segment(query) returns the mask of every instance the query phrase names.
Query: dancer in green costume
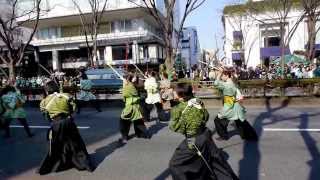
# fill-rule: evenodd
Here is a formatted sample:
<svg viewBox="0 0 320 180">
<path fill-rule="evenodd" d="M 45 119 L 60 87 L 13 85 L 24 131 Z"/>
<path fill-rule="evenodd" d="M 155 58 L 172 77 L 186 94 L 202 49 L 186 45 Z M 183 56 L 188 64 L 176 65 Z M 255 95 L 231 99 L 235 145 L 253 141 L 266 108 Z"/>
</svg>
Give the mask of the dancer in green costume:
<svg viewBox="0 0 320 180">
<path fill-rule="evenodd" d="M 4 123 L 5 135 L 6 138 L 10 137 L 10 124 L 12 120 L 17 119 L 23 126 L 26 132 L 29 137 L 32 137 L 33 135 L 30 130 L 29 126 L 26 119 L 27 115 L 26 111 L 24 110 L 23 105 L 25 102 L 25 100 L 20 91 L 15 88 L 15 87 L 11 86 L 7 86 L 2 90 L 1 95 L 2 107 L 4 110 L 2 115 Z"/>
<path fill-rule="evenodd" d="M 179 104 L 175 106 L 171 109 L 171 118 L 169 128 L 173 131 L 182 134 L 185 138 L 176 149 L 169 163 L 169 167 L 173 180 L 239 180 L 235 174 L 222 154 L 220 149 L 217 147 L 212 138 L 212 132 L 205 126 L 209 118 L 209 114 L 201 100 L 197 98 L 193 98 L 192 91 L 192 87 L 182 84 L 178 84 L 178 88 L 176 89 L 179 100 Z"/>
<path fill-rule="evenodd" d="M 120 130 L 122 137 L 120 140 L 122 143 L 126 143 L 128 140 L 129 136 L 128 136 L 130 129 L 131 123 L 133 123 L 136 136 L 140 138 L 149 138 L 146 127 L 143 120 L 142 109 L 140 103 L 140 98 L 138 94 L 138 92 L 134 84 L 136 78 L 131 74 L 128 74 L 126 78 L 123 83 L 123 97 L 125 104 L 125 106 L 121 114 L 120 125 Z"/>
<path fill-rule="evenodd" d="M 242 139 L 251 140 L 258 140 L 257 135 L 255 131 L 251 125 L 246 121 L 246 109 L 240 104 L 239 99 L 241 95 L 239 90 L 232 80 L 232 70 L 228 69 L 224 69 L 220 68 L 218 73 L 217 78 L 214 83 L 214 86 L 222 92 L 223 98 L 223 106 L 214 121 L 216 130 L 221 139 L 226 140 L 229 138 L 227 127 L 230 121 L 234 121 Z"/>
</svg>

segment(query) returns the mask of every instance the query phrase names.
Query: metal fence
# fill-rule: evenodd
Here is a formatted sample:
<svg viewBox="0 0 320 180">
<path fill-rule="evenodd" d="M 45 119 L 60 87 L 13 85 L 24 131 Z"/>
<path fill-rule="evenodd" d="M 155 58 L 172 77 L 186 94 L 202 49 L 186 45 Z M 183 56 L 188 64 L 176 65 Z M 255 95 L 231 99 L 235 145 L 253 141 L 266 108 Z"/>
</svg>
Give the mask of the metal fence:
<svg viewBox="0 0 320 180">
<path fill-rule="evenodd" d="M 320 78 L 318 79 L 311 79 L 289 80 L 277 80 L 273 81 L 259 80 L 254 80 L 238 81 L 237 83 L 240 90 L 244 97 L 250 97 L 254 98 L 259 97 L 276 97 L 313 96 L 320 96 Z M 204 98 L 221 98 L 221 92 L 213 86 L 214 81 L 200 81 L 180 80 L 182 81 L 172 83 L 173 87 L 177 83 L 182 82 L 187 83 L 192 85 L 196 96 Z M 106 99 L 114 97 L 121 98 L 121 87 L 117 86 L 102 86 L 98 87 L 94 87 L 92 90 L 99 99 Z M 44 96 L 44 92 L 42 88 L 22 88 L 21 91 L 26 97 L 26 99 L 30 101 L 35 100 L 41 100 Z M 65 93 L 66 92 L 72 94 L 76 98 L 79 91 L 79 87 L 75 86 L 71 87 L 66 85 L 63 89 Z M 138 88 L 143 91 L 143 84 Z M 113 95 L 118 93 L 118 96 Z"/>
</svg>

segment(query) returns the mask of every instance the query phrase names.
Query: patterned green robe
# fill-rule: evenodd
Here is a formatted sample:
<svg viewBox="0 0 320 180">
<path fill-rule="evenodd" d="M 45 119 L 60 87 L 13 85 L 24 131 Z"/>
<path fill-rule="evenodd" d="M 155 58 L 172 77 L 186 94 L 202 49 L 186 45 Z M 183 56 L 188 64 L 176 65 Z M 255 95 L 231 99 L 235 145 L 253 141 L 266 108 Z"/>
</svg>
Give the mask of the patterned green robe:
<svg viewBox="0 0 320 180">
<path fill-rule="evenodd" d="M 74 100 L 73 100 L 69 94 L 65 93 L 56 93 L 49 95 L 44 99 L 41 101 L 40 106 L 40 110 L 43 112 L 48 113 L 48 114 L 51 119 L 60 114 L 70 114 L 75 111 L 76 107 Z"/>
<path fill-rule="evenodd" d="M 90 91 L 92 88 L 92 81 L 90 80 L 81 80 L 80 83 L 80 89 L 81 89 L 80 91 L 79 100 L 88 101 L 97 99 L 96 98 L 96 96 L 91 92 Z"/>
<path fill-rule="evenodd" d="M 23 104 L 25 103 L 25 100 L 20 91 L 16 91 L 18 92 L 9 92 L 1 97 L 2 99 L 3 105 L 5 109 L 5 113 L 3 115 L 4 118 L 7 119 L 13 119 L 22 118 L 26 118 L 27 114 L 22 105 Z M 21 106 L 16 106 L 20 104 Z"/>
<path fill-rule="evenodd" d="M 189 137 L 192 137 L 196 135 L 202 131 L 206 126 L 206 124 L 209 118 L 209 114 L 207 110 L 204 108 L 200 109 L 193 107 L 187 107 L 187 102 L 180 102 L 180 103 L 171 109 L 171 117 L 169 125 L 170 130 L 174 131 L 175 132 L 180 133 Z"/>
<path fill-rule="evenodd" d="M 233 102 L 232 103 L 224 101 L 223 107 L 218 114 L 218 118 L 223 119 L 227 119 L 231 121 L 235 120 L 239 120 L 244 121 L 245 119 L 245 115 L 246 111 L 244 107 L 238 102 L 236 101 L 237 89 L 236 85 L 235 85 L 231 79 L 230 79 L 226 82 L 218 80 L 217 79 L 214 83 L 214 86 L 221 91 L 224 97 L 228 96 L 233 98 Z"/>
<path fill-rule="evenodd" d="M 124 84 L 123 89 L 123 97 L 125 104 L 125 106 L 121 114 L 121 119 L 125 120 L 129 120 L 133 121 L 138 120 L 143 118 L 142 111 L 140 104 L 140 98 L 137 90 L 131 82 L 128 82 Z"/>
</svg>

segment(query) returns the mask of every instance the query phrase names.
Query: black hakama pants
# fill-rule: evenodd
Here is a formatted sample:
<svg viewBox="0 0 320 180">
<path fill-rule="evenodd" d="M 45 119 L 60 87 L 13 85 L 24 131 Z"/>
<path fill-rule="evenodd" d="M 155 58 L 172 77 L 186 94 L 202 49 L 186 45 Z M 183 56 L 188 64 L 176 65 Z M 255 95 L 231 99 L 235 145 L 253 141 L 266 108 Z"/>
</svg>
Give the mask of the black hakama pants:
<svg viewBox="0 0 320 180">
<path fill-rule="evenodd" d="M 173 180 L 238 180 L 238 178 L 235 174 L 232 169 L 223 155 L 221 150 L 219 149 L 211 138 L 212 134 L 210 130 L 206 129 L 202 134 L 198 135 L 195 139 L 195 144 L 202 154 L 204 158 L 213 172 L 211 172 L 203 159 L 198 155 L 196 150 L 189 147 L 186 139 L 181 143 L 175 151 L 169 163 L 169 167 Z"/>
<path fill-rule="evenodd" d="M 126 120 L 120 119 L 120 125 L 119 123 L 120 129 L 120 130 L 122 137 L 123 140 L 129 140 L 129 133 L 131 125 L 132 123 L 134 127 L 135 135 L 139 138 L 149 138 L 149 135 L 146 127 L 143 120 L 141 119 L 132 121 L 130 120 Z"/>
<path fill-rule="evenodd" d="M 52 132 L 51 144 L 49 140 L 49 149 L 47 154 L 42 162 L 38 172 L 41 175 L 50 174 L 48 173 L 63 171 L 71 168 L 75 168 L 79 170 L 84 170 L 93 171 L 93 169 L 85 144 L 80 135 L 76 125 L 73 121 L 74 120 L 69 118 L 67 119 L 62 119 L 58 121 L 52 123 L 50 131 Z"/>
<path fill-rule="evenodd" d="M 238 130 L 242 139 L 252 141 L 257 141 L 258 139 L 258 137 L 255 130 L 250 124 L 249 122 L 245 120 L 245 121 L 236 120 L 235 123 Z M 223 139 L 227 140 L 229 137 L 227 129 L 228 125 L 230 121 L 226 119 L 221 119 L 217 117 L 216 117 L 214 121 L 216 130 L 218 135 Z"/>
</svg>

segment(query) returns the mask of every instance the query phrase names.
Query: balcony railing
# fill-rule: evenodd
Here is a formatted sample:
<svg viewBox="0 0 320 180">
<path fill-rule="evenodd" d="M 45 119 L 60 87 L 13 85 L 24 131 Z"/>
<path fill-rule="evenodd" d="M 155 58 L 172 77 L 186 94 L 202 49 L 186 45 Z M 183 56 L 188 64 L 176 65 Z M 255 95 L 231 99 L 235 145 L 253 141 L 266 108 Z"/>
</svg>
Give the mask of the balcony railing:
<svg viewBox="0 0 320 180">
<path fill-rule="evenodd" d="M 120 39 L 131 38 L 140 37 L 153 36 L 159 38 L 157 39 L 161 39 L 160 37 L 149 31 L 145 30 L 143 31 L 137 31 L 125 32 L 121 32 L 105 34 L 99 34 L 97 40 L 105 40 Z M 32 42 L 32 44 L 36 46 L 49 45 L 57 44 L 76 43 L 80 43 L 85 42 L 85 36 L 76 36 L 72 37 L 68 37 L 49 39 L 44 40 L 34 39 Z"/>
</svg>

